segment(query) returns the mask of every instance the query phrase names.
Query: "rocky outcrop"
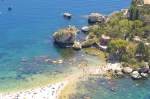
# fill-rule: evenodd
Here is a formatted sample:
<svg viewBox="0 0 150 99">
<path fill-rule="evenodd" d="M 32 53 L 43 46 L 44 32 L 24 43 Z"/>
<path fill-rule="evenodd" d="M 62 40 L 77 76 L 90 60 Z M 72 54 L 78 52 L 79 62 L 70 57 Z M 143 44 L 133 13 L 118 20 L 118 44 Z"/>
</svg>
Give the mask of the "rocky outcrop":
<svg viewBox="0 0 150 99">
<path fill-rule="evenodd" d="M 141 79 L 142 77 L 138 71 L 134 71 L 131 73 L 131 77 L 136 80 L 137 79 Z"/>
<path fill-rule="evenodd" d="M 122 72 L 128 74 L 132 73 L 133 69 L 129 67 L 124 67 L 122 71 L 124 71 Z"/>
<path fill-rule="evenodd" d="M 53 34 L 54 42 L 56 44 L 61 47 L 65 47 L 72 46 L 74 44 L 76 37 L 76 33 L 77 35 L 78 29 L 77 28 L 73 26 L 69 26 L 69 27 L 62 29 L 61 29 Z"/>
<path fill-rule="evenodd" d="M 81 44 L 83 48 L 91 47 L 92 46 L 96 44 L 96 41 L 93 39 L 88 39 L 84 41 L 81 43 Z"/>
<path fill-rule="evenodd" d="M 141 76 L 144 78 L 148 78 L 148 74 L 146 73 L 141 73 Z"/>
<path fill-rule="evenodd" d="M 72 18 L 72 14 L 68 13 L 65 13 L 63 14 L 64 18 L 71 19 Z"/>
<path fill-rule="evenodd" d="M 81 42 L 83 48 L 92 47 L 90 46 L 95 46 L 97 41 L 99 40 L 97 39 L 96 35 L 90 34 L 89 33 L 83 42 Z"/>
<path fill-rule="evenodd" d="M 75 41 L 72 47 L 74 48 L 72 49 L 78 50 L 82 49 L 82 46 L 80 42 Z"/>
<path fill-rule="evenodd" d="M 83 26 L 81 29 L 82 32 L 88 32 L 89 31 L 89 27 L 87 26 Z"/>
<path fill-rule="evenodd" d="M 117 77 L 123 77 L 124 76 L 123 72 L 119 70 L 115 70 L 115 73 Z"/>
<path fill-rule="evenodd" d="M 103 15 L 99 13 L 91 13 L 88 17 L 88 21 L 90 24 L 93 23 L 98 23 L 96 22 L 100 23 L 104 23 L 106 19 L 107 18 Z"/>
<path fill-rule="evenodd" d="M 140 73 L 149 73 L 149 68 L 144 67 L 142 68 L 141 68 L 137 71 Z"/>
</svg>

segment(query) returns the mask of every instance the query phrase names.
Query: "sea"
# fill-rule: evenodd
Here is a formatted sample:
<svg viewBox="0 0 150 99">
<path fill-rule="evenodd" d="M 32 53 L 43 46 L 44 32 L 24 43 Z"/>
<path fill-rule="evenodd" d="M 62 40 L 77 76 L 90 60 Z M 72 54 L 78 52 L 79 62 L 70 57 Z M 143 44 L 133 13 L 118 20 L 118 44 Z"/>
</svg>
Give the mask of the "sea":
<svg viewBox="0 0 150 99">
<path fill-rule="evenodd" d="M 131 0 L 0 0 L 0 92 L 16 91 L 38 86 L 41 86 L 49 82 L 49 80 L 59 75 L 69 72 L 73 72 L 72 67 L 76 66 L 76 63 L 80 61 L 85 59 L 91 63 L 95 63 L 97 58 L 90 58 L 84 57 L 82 51 L 74 51 L 71 49 L 61 49 L 54 45 L 53 42 L 52 34 L 59 29 L 65 27 L 69 25 L 74 25 L 79 28 L 83 26 L 88 24 L 86 16 L 92 12 L 98 12 L 107 15 L 113 12 L 113 11 L 117 11 L 130 6 Z M 110 83 L 106 80 L 94 80 L 95 87 L 91 88 L 93 83 L 86 84 L 85 82 L 82 84 L 88 85 L 86 88 L 90 94 L 88 96 L 94 99 L 150 99 L 150 80 L 148 79 L 141 81 L 134 81 L 127 77 L 128 78 L 117 79 L 112 81 L 116 89 L 115 92 L 109 89 Z M 49 63 L 45 61 L 46 59 L 53 60 L 57 60 L 59 59 L 64 60 L 65 64 L 55 64 Z M 64 12 L 70 12 L 73 16 L 71 20 L 67 20 L 62 17 Z M 83 93 L 79 95 L 82 96 L 81 97 L 87 94 Z M 73 60 L 75 64 L 70 64 Z"/>
</svg>

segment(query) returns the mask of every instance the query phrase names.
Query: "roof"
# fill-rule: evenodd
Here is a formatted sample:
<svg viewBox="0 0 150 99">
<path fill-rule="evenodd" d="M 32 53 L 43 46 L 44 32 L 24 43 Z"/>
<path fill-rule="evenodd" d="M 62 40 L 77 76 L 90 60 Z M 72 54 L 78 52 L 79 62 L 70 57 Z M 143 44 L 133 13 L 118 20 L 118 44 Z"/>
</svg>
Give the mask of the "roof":
<svg viewBox="0 0 150 99">
<path fill-rule="evenodd" d="M 144 0 L 144 4 L 150 4 L 150 0 Z"/>
<path fill-rule="evenodd" d="M 100 36 L 103 38 L 101 39 L 105 39 L 109 40 L 111 38 L 108 36 L 104 35 Z"/>
</svg>

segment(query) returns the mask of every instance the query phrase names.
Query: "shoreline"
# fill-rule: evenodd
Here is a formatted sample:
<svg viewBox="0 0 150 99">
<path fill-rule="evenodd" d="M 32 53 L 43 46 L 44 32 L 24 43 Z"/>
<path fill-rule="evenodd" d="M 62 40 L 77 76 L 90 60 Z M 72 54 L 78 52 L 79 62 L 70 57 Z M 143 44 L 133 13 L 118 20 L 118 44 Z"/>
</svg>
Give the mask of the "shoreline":
<svg viewBox="0 0 150 99">
<path fill-rule="evenodd" d="M 73 91 L 75 87 L 70 91 L 71 90 L 67 88 L 67 84 L 69 86 L 70 84 L 74 84 L 82 79 L 84 79 L 84 75 L 86 78 L 86 76 L 91 75 L 98 75 L 105 76 L 107 79 L 111 79 L 111 77 L 107 76 L 104 75 L 107 75 L 108 71 L 111 70 L 115 71 L 116 70 L 120 70 L 121 68 L 121 64 L 119 63 L 112 63 L 114 64 L 107 63 L 106 65 L 92 66 L 90 66 L 82 68 L 82 70 L 68 76 L 63 80 L 56 83 L 52 83 L 45 86 L 42 86 L 38 88 L 35 88 L 27 90 L 19 91 L 17 92 L 0 93 L 0 99 L 59 99 L 59 97 L 63 97 L 65 96 L 66 98 L 66 95 L 70 95 L 71 91 Z M 66 99 L 65 97 L 64 99 Z"/>
<path fill-rule="evenodd" d="M 49 84 L 49 85 L 38 88 L 32 89 L 21 91 L 16 92 L 12 93 L 0 93 L 0 99 L 58 99 L 60 93 L 67 84 L 69 82 L 66 80 L 56 83 L 52 84 Z"/>
<path fill-rule="evenodd" d="M 93 66 L 95 67 L 91 67 L 87 68 L 87 74 L 84 74 L 84 72 L 82 70 L 67 76 L 64 80 L 56 82 L 57 83 L 51 83 L 45 86 L 46 85 L 41 86 L 37 88 L 35 88 L 24 90 L 14 92 L 10 92 L 0 93 L 0 99 L 59 99 L 59 98 L 62 94 L 63 92 L 61 91 L 65 90 L 65 89 L 69 84 L 74 83 L 80 81 L 79 78 L 82 78 L 82 76 L 87 75 L 93 74 L 93 75 L 97 74 L 102 75 L 100 74 L 104 74 L 107 72 L 103 70 L 100 70 L 100 68 L 96 66 L 97 67 Z"/>
</svg>

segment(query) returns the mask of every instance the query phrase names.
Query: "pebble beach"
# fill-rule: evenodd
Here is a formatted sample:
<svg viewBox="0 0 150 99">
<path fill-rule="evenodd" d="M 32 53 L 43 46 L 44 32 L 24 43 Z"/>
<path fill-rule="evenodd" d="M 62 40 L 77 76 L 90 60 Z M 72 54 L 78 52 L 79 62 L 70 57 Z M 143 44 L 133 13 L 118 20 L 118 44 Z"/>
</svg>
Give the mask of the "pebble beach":
<svg viewBox="0 0 150 99">
<path fill-rule="evenodd" d="M 62 89 L 66 86 L 67 82 L 68 81 L 64 81 L 60 82 L 53 84 L 48 85 L 44 87 L 32 89 L 24 91 L 17 92 L 13 93 L 1 93 L 0 95 L 0 99 L 58 99 L 58 97 Z"/>
</svg>

